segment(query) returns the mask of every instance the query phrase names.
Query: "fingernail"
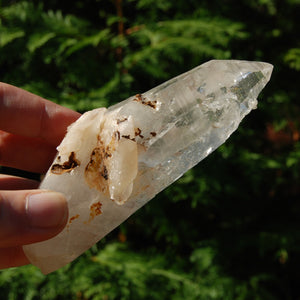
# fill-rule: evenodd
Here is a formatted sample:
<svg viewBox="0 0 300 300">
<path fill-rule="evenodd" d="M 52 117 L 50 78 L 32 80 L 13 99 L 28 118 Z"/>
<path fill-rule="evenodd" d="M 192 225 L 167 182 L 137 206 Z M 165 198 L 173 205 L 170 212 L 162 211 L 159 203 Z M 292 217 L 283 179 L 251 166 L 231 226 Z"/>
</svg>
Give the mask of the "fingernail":
<svg viewBox="0 0 300 300">
<path fill-rule="evenodd" d="M 65 198 L 62 194 L 54 192 L 40 192 L 42 193 L 33 194 L 29 195 L 26 200 L 26 210 L 30 225 L 33 227 L 44 228 L 57 227 L 63 224 L 66 220 L 68 214 L 67 203 Z"/>
</svg>

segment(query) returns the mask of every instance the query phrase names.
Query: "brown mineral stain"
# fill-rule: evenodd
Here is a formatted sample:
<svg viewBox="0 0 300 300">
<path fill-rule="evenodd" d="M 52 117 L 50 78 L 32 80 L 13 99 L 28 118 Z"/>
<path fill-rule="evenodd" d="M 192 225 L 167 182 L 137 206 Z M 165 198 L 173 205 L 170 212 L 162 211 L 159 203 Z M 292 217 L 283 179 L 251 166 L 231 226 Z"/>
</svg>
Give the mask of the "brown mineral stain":
<svg viewBox="0 0 300 300">
<path fill-rule="evenodd" d="M 141 94 L 136 94 L 134 99 L 132 100 L 138 102 L 142 104 L 150 107 L 154 109 L 156 109 L 157 105 L 157 101 L 156 100 L 152 101 L 148 100 Z"/>
<path fill-rule="evenodd" d="M 142 132 L 140 128 L 135 128 L 135 136 L 139 136 L 140 138 L 144 138 L 144 136 L 140 133 Z"/>
<path fill-rule="evenodd" d="M 99 147 L 96 147 L 92 152 L 90 158 L 90 160 L 85 169 L 85 178 L 88 184 L 91 188 L 95 187 L 97 189 L 102 192 L 106 192 L 107 190 L 107 184 L 104 182 L 108 180 L 109 173 L 108 175 L 108 173 L 107 168 L 105 164 L 105 161 L 107 157 L 103 148 Z"/>
<path fill-rule="evenodd" d="M 128 120 L 125 116 L 125 118 L 119 119 L 117 119 L 117 123 L 118 125 L 123 122 L 124 122 Z"/>
<path fill-rule="evenodd" d="M 70 216 L 69 223 L 70 225 L 74 220 L 79 218 L 79 214 L 77 214 L 75 215 L 71 217 Z"/>
<path fill-rule="evenodd" d="M 109 171 L 107 167 L 108 159 L 112 157 L 112 155 L 115 150 L 115 142 L 118 138 L 117 132 L 112 138 L 112 139 L 108 145 L 106 146 L 99 135 L 98 138 L 97 147 L 94 148 L 90 156 L 90 160 L 85 169 L 85 178 L 90 188 L 95 188 L 105 194 L 108 194 L 108 187 Z"/>
<path fill-rule="evenodd" d="M 94 216 L 93 217 L 100 215 L 102 213 L 101 209 L 102 205 L 100 202 L 95 202 L 97 203 L 92 204 L 90 208 L 90 216 Z"/>
<path fill-rule="evenodd" d="M 90 213 L 89 220 L 86 222 L 84 223 L 86 224 L 90 223 L 94 218 L 102 213 L 101 209 L 102 205 L 100 202 L 97 202 L 93 204 L 90 207 Z"/>
<path fill-rule="evenodd" d="M 146 185 L 142 187 L 141 190 L 144 191 L 150 187 L 150 185 Z"/>
<path fill-rule="evenodd" d="M 67 161 L 62 164 L 54 164 L 51 168 L 51 173 L 58 175 L 59 175 L 70 172 L 78 166 L 80 165 L 80 162 L 76 159 L 75 152 L 71 152 Z M 61 158 L 59 155 L 57 159 L 59 162 Z"/>
<path fill-rule="evenodd" d="M 131 138 L 130 135 L 123 135 L 120 137 L 127 139 L 128 139 L 135 142 L 136 141 L 135 138 Z"/>
<path fill-rule="evenodd" d="M 154 137 L 157 135 L 156 132 L 150 132 L 150 134 Z"/>
<path fill-rule="evenodd" d="M 104 164 L 102 172 L 99 174 L 106 180 L 108 180 L 108 171 L 105 165 Z"/>
<path fill-rule="evenodd" d="M 69 233 L 69 228 L 71 224 L 74 220 L 78 219 L 80 215 L 78 214 L 75 215 L 71 217 L 70 218 L 68 223 L 66 227 L 66 228 Z"/>
<path fill-rule="evenodd" d="M 119 141 L 120 139 L 120 133 L 121 132 L 117 131 L 114 133 L 117 140 Z"/>
</svg>

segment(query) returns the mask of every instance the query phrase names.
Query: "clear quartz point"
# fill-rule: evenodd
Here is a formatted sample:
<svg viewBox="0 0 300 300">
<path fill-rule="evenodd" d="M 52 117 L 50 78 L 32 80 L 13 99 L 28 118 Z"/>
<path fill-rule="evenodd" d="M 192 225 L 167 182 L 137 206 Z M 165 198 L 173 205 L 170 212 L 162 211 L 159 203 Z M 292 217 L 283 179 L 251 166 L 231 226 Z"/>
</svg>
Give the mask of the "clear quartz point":
<svg viewBox="0 0 300 300">
<path fill-rule="evenodd" d="M 72 261 L 120 224 L 138 209 L 222 144 L 237 128 L 243 117 L 256 107 L 258 95 L 270 79 L 273 67 L 269 63 L 231 60 L 214 60 L 201 65 L 142 94 L 138 94 L 107 109 L 101 108 L 86 113 L 77 121 L 69 127 L 67 135 L 58 148 L 57 156 L 39 188 L 54 190 L 65 194 L 69 203 L 69 220 L 65 229 L 55 237 L 47 241 L 25 246 L 24 251 L 30 261 L 41 269 L 43 273 L 49 273 Z"/>
</svg>

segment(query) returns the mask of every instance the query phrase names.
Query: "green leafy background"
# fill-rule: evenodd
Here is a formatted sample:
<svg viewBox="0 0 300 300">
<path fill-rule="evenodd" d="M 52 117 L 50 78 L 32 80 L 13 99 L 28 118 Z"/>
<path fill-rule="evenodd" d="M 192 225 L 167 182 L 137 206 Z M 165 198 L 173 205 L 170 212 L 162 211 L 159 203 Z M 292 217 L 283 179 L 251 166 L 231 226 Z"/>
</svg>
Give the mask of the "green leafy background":
<svg viewBox="0 0 300 300">
<path fill-rule="evenodd" d="M 108 106 L 137 93 L 146 91 L 164 81 L 211 59 L 238 59 L 267 61 L 275 65 L 272 79 L 260 96 L 258 109 L 247 116 L 238 130 L 225 144 L 168 188 L 73 263 L 45 277 L 34 265 L 0 271 L 0 299 L 19 299 L 214 299 L 265 300 L 300 299 L 300 191 L 299 184 L 300 150 L 299 73 L 300 69 L 299 0 L 175 0 L 98 0 L 44 1 L 0 1 L 0 80 L 18 86 L 63 105 L 81 112 L 102 106 Z"/>
</svg>

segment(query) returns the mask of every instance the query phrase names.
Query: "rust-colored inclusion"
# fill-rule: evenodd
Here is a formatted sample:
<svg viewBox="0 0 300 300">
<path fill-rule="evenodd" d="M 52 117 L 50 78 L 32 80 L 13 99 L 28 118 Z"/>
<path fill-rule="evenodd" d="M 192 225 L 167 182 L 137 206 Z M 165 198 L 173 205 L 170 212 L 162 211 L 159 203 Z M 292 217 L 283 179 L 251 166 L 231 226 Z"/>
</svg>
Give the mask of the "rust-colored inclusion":
<svg viewBox="0 0 300 300">
<path fill-rule="evenodd" d="M 154 100 L 154 101 L 147 100 L 142 94 L 136 94 L 134 99 L 132 100 L 138 102 L 142 104 L 150 107 L 154 109 L 158 108 L 157 107 L 157 101 Z"/>
<path fill-rule="evenodd" d="M 81 215 L 77 214 L 71 217 L 70 218 L 66 227 L 66 228 L 69 233 L 69 228 L 73 221 L 79 218 L 80 216 Z"/>
<path fill-rule="evenodd" d="M 102 213 L 101 209 L 102 205 L 100 202 L 97 202 L 93 204 L 90 207 L 90 215 L 89 219 L 87 223 L 91 222 L 94 218 Z"/>
<path fill-rule="evenodd" d="M 54 164 L 51 168 L 51 173 L 58 175 L 59 175 L 70 172 L 78 166 L 80 165 L 80 162 L 76 158 L 75 152 L 71 152 L 67 161 L 62 164 Z"/>
<path fill-rule="evenodd" d="M 104 193 L 108 193 L 108 186 L 109 172 L 107 166 L 107 160 L 111 157 L 114 150 L 115 150 L 114 144 L 117 137 L 115 134 L 112 139 L 109 145 L 105 146 L 103 141 L 98 136 L 98 145 L 93 150 L 90 156 L 90 160 L 85 169 L 85 178 L 90 188 L 95 188 Z"/>
<path fill-rule="evenodd" d="M 71 217 L 70 216 L 69 223 L 70 225 L 74 220 L 79 218 L 79 214 L 77 214 L 75 215 Z"/>
</svg>

